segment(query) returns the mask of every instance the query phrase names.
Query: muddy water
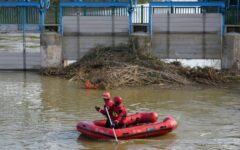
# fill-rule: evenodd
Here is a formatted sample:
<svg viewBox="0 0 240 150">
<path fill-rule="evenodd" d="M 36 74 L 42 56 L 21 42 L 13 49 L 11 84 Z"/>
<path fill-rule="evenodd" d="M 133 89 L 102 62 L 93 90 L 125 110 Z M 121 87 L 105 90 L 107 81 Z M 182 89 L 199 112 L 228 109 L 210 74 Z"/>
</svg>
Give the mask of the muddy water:
<svg viewBox="0 0 240 150">
<path fill-rule="evenodd" d="M 160 116 L 160 120 L 169 115 L 173 116 L 178 120 L 179 124 L 178 128 L 173 132 L 167 135 L 160 137 L 122 141 L 118 145 L 111 141 L 102 141 L 89 139 L 79 134 L 75 129 L 76 123 L 80 120 L 87 120 L 100 119 L 103 117 L 94 110 L 95 105 L 101 106 L 102 102 L 100 98 L 102 91 L 96 90 L 82 90 L 78 84 L 66 81 L 62 79 L 46 77 L 42 77 L 35 73 L 9 72 L 0 72 L 0 145 L 1 149 L 51 149 L 55 150 L 64 149 L 99 149 L 110 150 L 114 149 L 123 150 L 127 149 L 131 150 L 180 149 L 239 149 L 240 145 L 240 85 L 232 85 L 227 87 L 217 88 L 193 88 L 169 89 L 151 88 L 125 89 L 111 90 L 112 95 L 121 95 L 124 99 L 129 112 L 132 113 L 143 111 L 156 111 Z"/>
</svg>

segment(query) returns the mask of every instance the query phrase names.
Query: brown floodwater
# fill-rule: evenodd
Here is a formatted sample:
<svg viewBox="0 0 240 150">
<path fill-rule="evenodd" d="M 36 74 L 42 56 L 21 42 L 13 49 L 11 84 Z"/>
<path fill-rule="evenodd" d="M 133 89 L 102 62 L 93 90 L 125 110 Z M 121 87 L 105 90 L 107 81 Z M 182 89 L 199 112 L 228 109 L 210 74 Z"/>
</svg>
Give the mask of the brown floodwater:
<svg viewBox="0 0 240 150">
<path fill-rule="evenodd" d="M 80 135 L 74 128 L 79 120 L 91 120 L 104 118 L 100 114 L 95 111 L 94 106 L 102 106 L 101 93 L 104 91 L 98 90 L 88 90 L 80 89 L 81 85 L 59 78 L 43 77 L 35 73 L 11 72 L 0 72 L 0 149 L 15 149 L 19 150 L 31 149 L 42 150 L 49 149 L 53 150 L 78 149 L 115 150 L 154 150 L 165 149 L 169 150 L 196 149 L 239 149 L 240 145 L 240 85 L 238 84 L 225 86 L 220 88 L 216 87 L 209 88 L 197 87 L 193 88 L 189 87 L 185 88 L 167 89 L 163 89 L 155 87 L 134 88 L 110 90 L 112 95 L 118 95 L 122 96 L 130 114 L 143 111 L 154 111 L 158 113 L 160 122 L 166 116 L 174 116 L 180 125 L 175 131 L 164 136 L 141 139 L 137 139 L 122 141 L 118 144 L 115 144 L 114 140 L 93 140 Z"/>
</svg>

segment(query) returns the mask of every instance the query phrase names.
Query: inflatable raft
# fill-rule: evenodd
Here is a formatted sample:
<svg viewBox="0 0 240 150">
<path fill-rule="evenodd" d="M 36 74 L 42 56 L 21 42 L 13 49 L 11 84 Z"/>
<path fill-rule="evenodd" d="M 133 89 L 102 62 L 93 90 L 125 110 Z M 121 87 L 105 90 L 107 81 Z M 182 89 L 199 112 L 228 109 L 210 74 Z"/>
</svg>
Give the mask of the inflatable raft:
<svg viewBox="0 0 240 150">
<path fill-rule="evenodd" d="M 156 122 L 158 118 L 157 114 L 153 112 L 145 112 L 141 113 L 138 113 L 127 117 L 127 126 L 126 128 L 116 129 L 115 130 L 117 138 L 123 140 L 137 138 L 143 138 L 153 136 L 157 136 L 166 134 L 172 131 L 177 128 L 177 123 L 175 119 L 172 117 L 167 117 L 162 121 L 164 122 Z M 112 128 L 108 128 L 104 127 L 106 120 L 99 120 L 95 121 L 80 121 L 77 125 L 77 130 L 86 136 L 98 139 L 114 139 L 114 134 Z"/>
</svg>

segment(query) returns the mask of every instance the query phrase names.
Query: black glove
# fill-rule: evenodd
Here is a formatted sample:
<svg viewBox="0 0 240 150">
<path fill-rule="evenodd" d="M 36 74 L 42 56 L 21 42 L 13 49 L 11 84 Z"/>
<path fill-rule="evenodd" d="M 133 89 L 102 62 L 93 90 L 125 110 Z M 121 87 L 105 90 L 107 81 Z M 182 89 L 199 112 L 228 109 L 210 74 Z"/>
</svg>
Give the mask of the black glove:
<svg viewBox="0 0 240 150">
<path fill-rule="evenodd" d="M 95 106 L 96 111 L 98 111 L 99 113 L 100 107 L 96 106 Z"/>
<path fill-rule="evenodd" d="M 118 125 L 119 122 L 116 120 L 114 121 L 113 122 L 114 125 Z"/>
<path fill-rule="evenodd" d="M 113 122 L 110 126 L 111 128 L 115 128 L 115 124 Z"/>
</svg>

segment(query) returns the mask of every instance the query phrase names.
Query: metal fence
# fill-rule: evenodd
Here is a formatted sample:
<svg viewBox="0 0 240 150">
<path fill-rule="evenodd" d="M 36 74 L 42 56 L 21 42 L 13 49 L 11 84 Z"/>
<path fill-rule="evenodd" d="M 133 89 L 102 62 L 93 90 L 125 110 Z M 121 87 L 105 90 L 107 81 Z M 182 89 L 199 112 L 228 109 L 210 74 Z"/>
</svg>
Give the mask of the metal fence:
<svg viewBox="0 0 240 150">
<path fill-rule="evenodd" d="M 148 15 L 149 15 L 148 11 L 149 13 L 149 7 L 147 6 L 142 5 L 140 6 L 136 6 L 134 10 L 132 15 L 132 19 L 133 23 L 137 23 L 144 24 L 149 22 Z"/>
<path fill-rule="evenodd" d="M 39 13 L 37 8 L 29 8 L 11 7 L 0 7 L 0 24 L 18 24 L 22 23 L 23 11 L 24 8 L 26 11 L 26 24 L 39 24 L 40 20 L 39 17 Z"/>
<path fill-rule="evenodd" d="M 0 24 L 19 24 L 21 23 L 21 19 L 23 15 L 23 11 L 21 10 L 25 9 L 26 11 L 26 24 L 38 24 L 40 23 L 39 10 L 36 8 L 29 8 L 11 7 L 0 7 Z M 59 24 L 59 7 L 55 5 L 51 6 L 46 15 L 45 22 L 45 24 Z"/>
<path fill-rule="evenodd" d="M 92 8 L 82 7 L 80 8 L 72 7 L 70 8 L 64 8 L 63 14 L 66 16 L 72 15 L 95 16 L 109 16 L 113 15 L 118 16 L 128 16 L 126 9 L 128 8 L 98 8 L 90 7 Z M 188 14 L 193 13 L 197 14 L 204 13 L 209 13 L 220 12 L 219 8 L 193 7 L 159 7 L 153 9 L 153 13 L 163 13 L 184 14 Z M 21 22 L 22 13 L 21 8 L 15 7 L 0 7 L 0 24 L 20 24 Z M 236 25 L 240 24 L 240 6 L 237 5 L 233 6 L 228 6 L 225 11 L 225 24 L 232 25 Z M 149 17 L 148 11 L 149 7 L 146 5 L 137 5 L 134 10 L 132 20 L 133 23 L 148 23 Z M 60 24 L 59 11 L 59 5 L 54 5 L 52 4 L 46 15 L 45 24 Z M 39 24 L 40 21 L 38 9 L 36 8 L 26 8 L 26 24 Z M 63 1 L 69 1 L 65 0 Z"/>
<path fill-rule="evenodd" d="M 62 0 L 63 3 L 64 2 L 129 2 L 129 0 L 115 0 L 117 1 L 111 0 Z M 61 1 L 61 0 L 60 0 L 60 1 Z"/>
<path fill-rule="evenodd" d="M 213 7 L 210 8 L 206 7 L 201 7 L 195 6 L 197 7 L 157 7 L 153 8 L 153 14 L 168 14 L 166 13 L 175 14 L 193 14 L 210 13 L 221 13 L 221 10 L 219 8 Z"/>
<path fill-rule="evenodd" d="M 111 7 L 75 7 L 71 8 L 64 8 L 63 11 L 63 15 L 66 16 L 78 16 L 76 15 L 83 16 L 128 16 L 127 9 L 128 8 Z"/>
<path fill-rule="evenodd" d="M 45 20 L 45 24 L 59 24 L 60 20 L 59 19 L 59 5 L 56 5 L 52 4 L 48 11 L 47 11 Z"/>
<path fill-rule="evenodd" d="M 210 13 L 219 13 L 220 11 L 220 9 L 219 8 L 215 8 L 199 7 L 157 7 L 153 8 L 153 14 L 188 14 L 193 14 Z M 148 23 L 149 21 L 149 6 L 143 5 L 139 5 L 135 7 L 133 14 L 133 20 L 132 18 L 133 23 L 137 23 L 141 24 Z"/>
<path fill-rule="evenodd" d="M 231 25 L 240 25 L 240 6 L 231 6 L 229 7 L 228 7 L 226 11 L 227 11 L 226 14 L 226 24 Z"/>
</svg>

